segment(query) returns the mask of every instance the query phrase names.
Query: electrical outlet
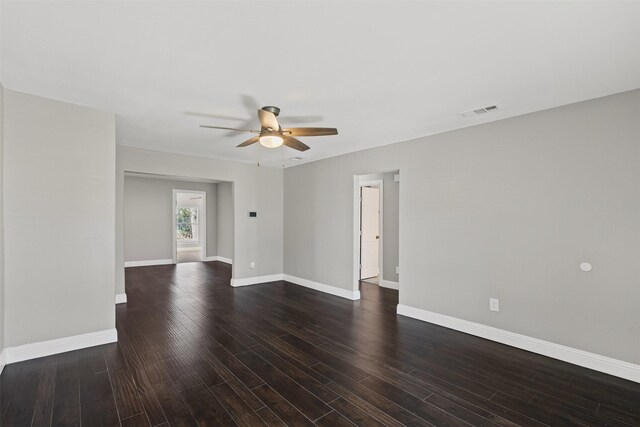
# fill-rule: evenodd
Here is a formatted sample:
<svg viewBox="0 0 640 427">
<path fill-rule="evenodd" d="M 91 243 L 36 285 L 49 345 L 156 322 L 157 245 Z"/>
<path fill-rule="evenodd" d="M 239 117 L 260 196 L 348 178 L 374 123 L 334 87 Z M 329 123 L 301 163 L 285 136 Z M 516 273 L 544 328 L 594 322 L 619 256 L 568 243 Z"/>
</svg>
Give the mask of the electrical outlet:
<svg viewBox="0 0 640 427">
<path fill-rule="evenodd" d="M 495 298 L 490 298 L 489 301 L 490 304 L 489 305 L 490 310 L 493 311 L 499 312 L 499 299 Z"/>
<path fill-rule="evenodd" d="M 396 266 L 395 269 L 396 274 L 399 274 L 399 266 Z"/>
<path fill-rule="evenodd" d="M 250 268 L 253 269 L 255 268 L 255 262 L 251 262 L 250 264 Z"/>
</svg>

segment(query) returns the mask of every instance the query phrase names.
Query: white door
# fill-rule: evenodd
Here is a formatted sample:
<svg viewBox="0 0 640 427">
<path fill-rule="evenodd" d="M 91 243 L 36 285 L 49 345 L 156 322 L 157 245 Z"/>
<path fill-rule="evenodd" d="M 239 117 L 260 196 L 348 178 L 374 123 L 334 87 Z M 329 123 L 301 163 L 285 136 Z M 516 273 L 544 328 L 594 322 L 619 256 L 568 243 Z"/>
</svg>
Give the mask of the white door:
<svg viewBox="0 0 640 427">
<path fill-rule="evenodd" d="M 363 279 L 379 276 L 379 189 L 374 187 L 361 187 L 361 263 L 360 278 Z"/>
</svg>

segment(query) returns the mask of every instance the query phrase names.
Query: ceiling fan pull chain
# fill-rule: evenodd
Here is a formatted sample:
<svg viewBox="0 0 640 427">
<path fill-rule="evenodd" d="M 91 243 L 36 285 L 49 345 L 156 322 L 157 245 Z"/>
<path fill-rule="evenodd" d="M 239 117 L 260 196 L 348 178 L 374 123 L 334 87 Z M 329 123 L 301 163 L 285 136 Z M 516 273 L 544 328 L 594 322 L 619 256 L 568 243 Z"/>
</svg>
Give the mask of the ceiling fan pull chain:
<svg viewBox="0 0 640 427">
<path fill-rule="evenodd" d="M 260 148 L 261 144 L 256 144 L 257 146 L 257 166 L 260 167 Z"/>
<path fill-rule="evenodd" d="M 280 147 L 282 147 L 282 167 L 285 168 L 285 161 L 286 157 L 285 152 L 286 149 L 284 144 Z"/>
</svg>

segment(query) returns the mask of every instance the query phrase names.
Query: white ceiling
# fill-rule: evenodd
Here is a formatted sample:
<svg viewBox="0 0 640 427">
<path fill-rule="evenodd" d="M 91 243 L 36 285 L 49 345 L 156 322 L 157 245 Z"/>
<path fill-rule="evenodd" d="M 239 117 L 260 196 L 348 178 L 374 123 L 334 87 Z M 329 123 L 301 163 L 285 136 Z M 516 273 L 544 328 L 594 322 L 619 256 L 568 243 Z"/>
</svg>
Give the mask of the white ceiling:
<svg viewBox="0 0 640 427">
<path fill-rule="evenodd" d="M 288 116 L 311 116 L 304 126 L 337 126 L 341 135 L 333 137 L 300 138 L 313 148 L 302 155 L 309 161 L 544 109 L 640 87 L 640 2 L 270 2 L 14 2 L 2 1 L 2 82 L 7 88 L 116 112 L 118 144 L 158 150 L 251 162 L 256 161 L 256 145 L 241 149 L 234 146 L 252 135 L 226 136 L 226 132 L 199 128 L 198 124 L 237 126 L 252 118 L 257 128 L 255 108 L 267 104 L 281 107 L 281 122 L 286 125 Z M 502 110 L 477 117 L 461 117 L 462 112 L 497 103 Z M 282 150 L 263 151 L 276 166 Z M 288 149 L 287 158 L 298 154 Z"/>
</svg>

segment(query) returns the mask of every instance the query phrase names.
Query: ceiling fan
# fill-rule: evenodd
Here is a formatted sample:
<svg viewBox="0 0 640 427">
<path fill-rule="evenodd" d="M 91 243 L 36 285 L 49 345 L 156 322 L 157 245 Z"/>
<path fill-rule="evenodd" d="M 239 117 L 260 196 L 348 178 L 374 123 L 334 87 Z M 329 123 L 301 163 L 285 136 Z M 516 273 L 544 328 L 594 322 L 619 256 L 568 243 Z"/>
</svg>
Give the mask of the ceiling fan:
<svg viewBox="0 0 640 427">
<path fill-rule="evenodd" d="M 257 135 L 238 145 L 237 147 L 245 147 L 258 142 L 263 146 L 269 148 L 276 148 L 284 145 L 300 151 L 305 151 L 311 148 L 294 137 L 299 136 L 315 136 L 338 135 L 337 128 L 319 128 L 315 127 L 295 128 L 281 128 L 277 120 L 280 110 L 277 106 L 265 106 L 258 110 L 258 116 L 261 126 L 260 130 L 239 129 L 227 127 L 200 125 L 200 127 L 207 128 L 249 132 Z"/>
</svg>

